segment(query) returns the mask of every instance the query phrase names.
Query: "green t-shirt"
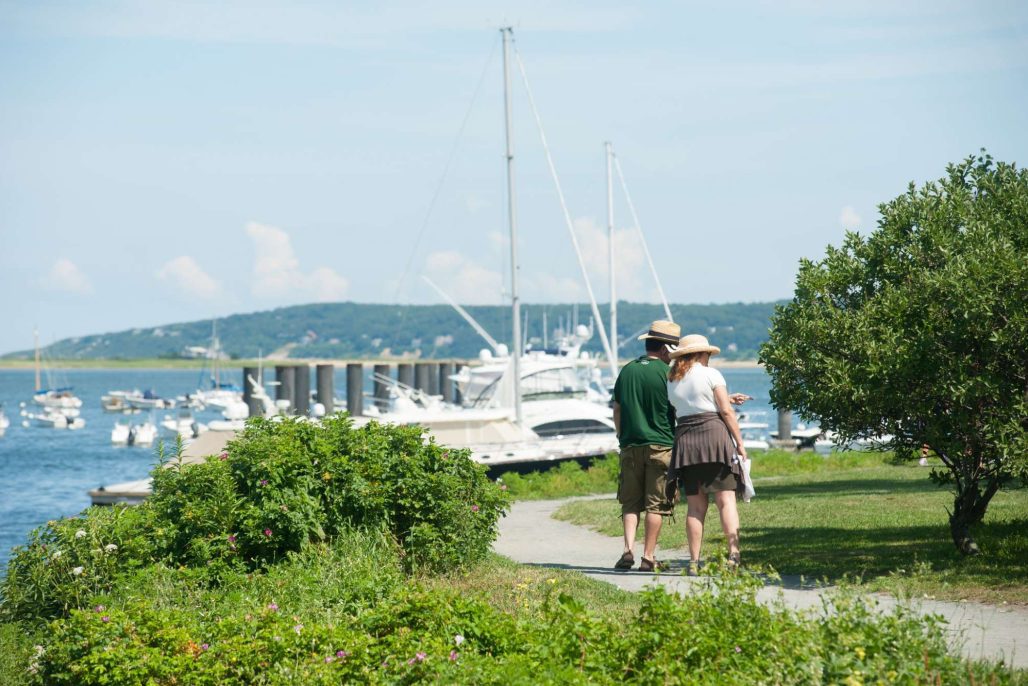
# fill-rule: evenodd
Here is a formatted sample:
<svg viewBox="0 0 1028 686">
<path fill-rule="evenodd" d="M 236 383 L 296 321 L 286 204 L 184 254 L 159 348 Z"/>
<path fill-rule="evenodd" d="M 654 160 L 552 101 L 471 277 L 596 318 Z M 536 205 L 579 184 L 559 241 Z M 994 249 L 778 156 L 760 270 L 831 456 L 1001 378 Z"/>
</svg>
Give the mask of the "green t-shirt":
<svg viewBox="0 0 1028 686">
<path fill-rule="evenodd" d="M 623 367 L 615 382 L 613 400 L 620 405 L 620 430 L 619 443 L 622 448 L 652 444 L 672 447 L 674 439 L 674 411 L 669 401 L 667 387 L 669 366 L 661 360 L 644 355 L 630 362 Z"/>
</svg>

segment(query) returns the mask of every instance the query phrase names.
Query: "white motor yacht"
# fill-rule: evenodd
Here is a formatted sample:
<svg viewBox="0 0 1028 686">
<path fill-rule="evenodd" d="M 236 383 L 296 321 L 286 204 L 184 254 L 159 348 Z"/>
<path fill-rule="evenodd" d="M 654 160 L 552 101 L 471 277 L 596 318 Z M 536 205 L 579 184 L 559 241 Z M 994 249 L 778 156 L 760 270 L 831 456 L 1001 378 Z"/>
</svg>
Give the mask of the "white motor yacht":
<svg viewBox="0 0 1028 686">
<path fill-rule="evenodd" d="M 190 440 L 196 438 L 201 434 L 208 430 L 208 425 L 198 422 L 195 418 L 192 413 L 188 408 L 180 408 L 176 416 L 166 415 L 160 424 L 165 434 L 171 437 L 181 436 L 185 440 Z"/>
<path fill-rule="evenodd" d="M 33 421 L 38 426 L 45 428 L 78 430 L 85 426 L 85 420 L 80 417 L 70 417 L 63 413 L 47 407 L 44 412 L 40 414 L 31 413 L 23 411 L 22 416 L 29 420 Z"/>
<path fill-rule="evenodd" d="M 121 421 L 115 423 L 111 433 L 111 441 L 113 445 L 128 445 L 131 428 L 129 422 L 119 422 Z"/>
</svg>

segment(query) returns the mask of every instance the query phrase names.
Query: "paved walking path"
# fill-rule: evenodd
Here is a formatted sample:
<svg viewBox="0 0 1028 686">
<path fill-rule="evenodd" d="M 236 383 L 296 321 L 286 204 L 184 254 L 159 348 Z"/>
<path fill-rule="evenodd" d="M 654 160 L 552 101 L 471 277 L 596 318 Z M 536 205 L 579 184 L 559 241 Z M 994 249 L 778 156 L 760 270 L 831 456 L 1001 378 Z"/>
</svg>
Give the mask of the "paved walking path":
<svg viewBox="0 0 1028 686">
<path fill-rule="evenodd" d="M 697 580 L 679 575 L 689 561 L 687 551 L 660 548 L 659 558 L 671 563 L 671 569 L 663 574 L 656 575 L 634 571 L 620 573 L 612 568 L 622 549 L 621 539 L 606 536 L 588 529 L 553 519 L 551 515 L 569 499 L 550 501 L 515 502 L 509 515 L 500 521 L 500 535 L 493 548 L 496 552 L 520 563 L 579 571 L 588 577 L 613 584 L 627 591 L 638 591 L 652 584 L 661 584 L 670 590 L 686 593 Z M 911 605 L 923 613 L 942 615 L 949 623 L 947 631 L 951 643 L 971 658 L 1002 659 L 1014 667 L 1028 668 L 1028 609 L 1021 607 L 993 606 L 970 602 L 945 602 L 924 599 L 913 601 Z M 765 587 L 757 596 L 762 602 L 770 602 L 781 594 L 788 606 L 796 609 L 821 608 L 821 594 L 831 590 L 791 588 L 787 578 L 782 586 Z M 873 595 L 885 612 L 898 604 L 897 600 L 883 593 Z M 637 562 L 642 552 L 639 542 L 636 552 Z"/>
</svg>

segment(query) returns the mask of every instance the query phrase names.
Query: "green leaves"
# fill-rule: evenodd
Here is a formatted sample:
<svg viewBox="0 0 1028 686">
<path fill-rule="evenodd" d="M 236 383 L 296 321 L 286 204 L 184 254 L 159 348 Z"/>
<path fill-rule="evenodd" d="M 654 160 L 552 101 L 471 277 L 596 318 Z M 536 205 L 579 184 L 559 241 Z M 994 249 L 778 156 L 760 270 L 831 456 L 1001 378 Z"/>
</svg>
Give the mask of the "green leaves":
<svg viewBox="0 0 1028 686">
<path fill-rule="evenodd" d="M 1028 344 L 1028 173 L 982 154 L 947 168 L 947 176 L 882 204 L 878 230 L 865 237 L 848 233 L 841 248 L 829 247 L 823 260 L 801 262 L 793 301 L 775 312 L 768 341 L 760 354 L 773 381 L 772 400 L 776 406 L 787 407 L 837 433 L 841 440 L 889 434 L 898 453 L 913 455 L 926 443 L 965 476 L 957 488 L 977 488 L 978 481 L 1001 481 L 1024 471 L 1028 455 Z"/>
</svg>

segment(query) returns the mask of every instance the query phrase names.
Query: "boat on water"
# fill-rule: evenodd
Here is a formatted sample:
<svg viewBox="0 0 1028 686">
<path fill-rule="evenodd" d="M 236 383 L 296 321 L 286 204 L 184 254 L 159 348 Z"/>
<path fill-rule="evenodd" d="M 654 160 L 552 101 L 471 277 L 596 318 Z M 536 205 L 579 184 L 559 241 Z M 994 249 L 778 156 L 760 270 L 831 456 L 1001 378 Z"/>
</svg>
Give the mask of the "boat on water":
<svg viewBox="0 0 1028 686">
<path fill-rule="evenodd" d="M 69 418 L 78 417 L 83 400 L 75 396 L 73 387 L 67 384 L 60 386 L 54 383 L 53 372 L 44 362 L 39 344 L 38 331 L 34 331 L 35 363 L 35 388 L 32 398 L 33 403 L 44 408 L 44 414 L 59 413 Z M 44 388 L 42 384 L 42 374 L 45 369 L 49 388 Z"/>
<path fill-rule="evenodd" d="M 77 430 L 85 427 L 85 420 L 79 416 L 70 417 L 63 413 L 46 407 L 42 413 L 33 413 L 22 410 L 22 416 L 28 421 L 34 422 L 36 426 L 44 428 Z"/>
<path fill-rule="evenodd" d="M 191 410 L 187 407 L 180 407 L 176 415 L 166 415 L 160 423 L 161 428 L 164 434 L 172 438 L 176 437 L 180 437 L 184 440 L 191 440 L 196 438 L 209 429 L 207 425 L 196 420 Z"/>
<path fill-rule="evenodd" d="M 10 420 L 6 416 L 3 409 L 2 405 L 0 405 L 0 438 L 4 435 L 7 429 L 10 425 Z"/>
<path fill-rule="evenodd" d="M 211 363 L 209 367 L 205 364 L 200 373 L 200 381 L 197 390 L 182 397 L 179 401 L 195 409 L 201 410 L 209 408 L 218 411 L 222 411 L 232 405 L 242 403 L 243 391 L 239 386 L 222 380 L 221 361 L 226 358 L 217 333 L 217 320 L 213 320 L 211 342 L 207 352 L 206 359 Z"/>
<path fill-rule="evenodd" d="M 157 436 L 157 426 L 150 420 L 137 424 L 132 424 L 128 422 L 116 422 L 111 434 L 111 441 L 113 445 L 136 446 L 152 446 Z"/>
</svg>

